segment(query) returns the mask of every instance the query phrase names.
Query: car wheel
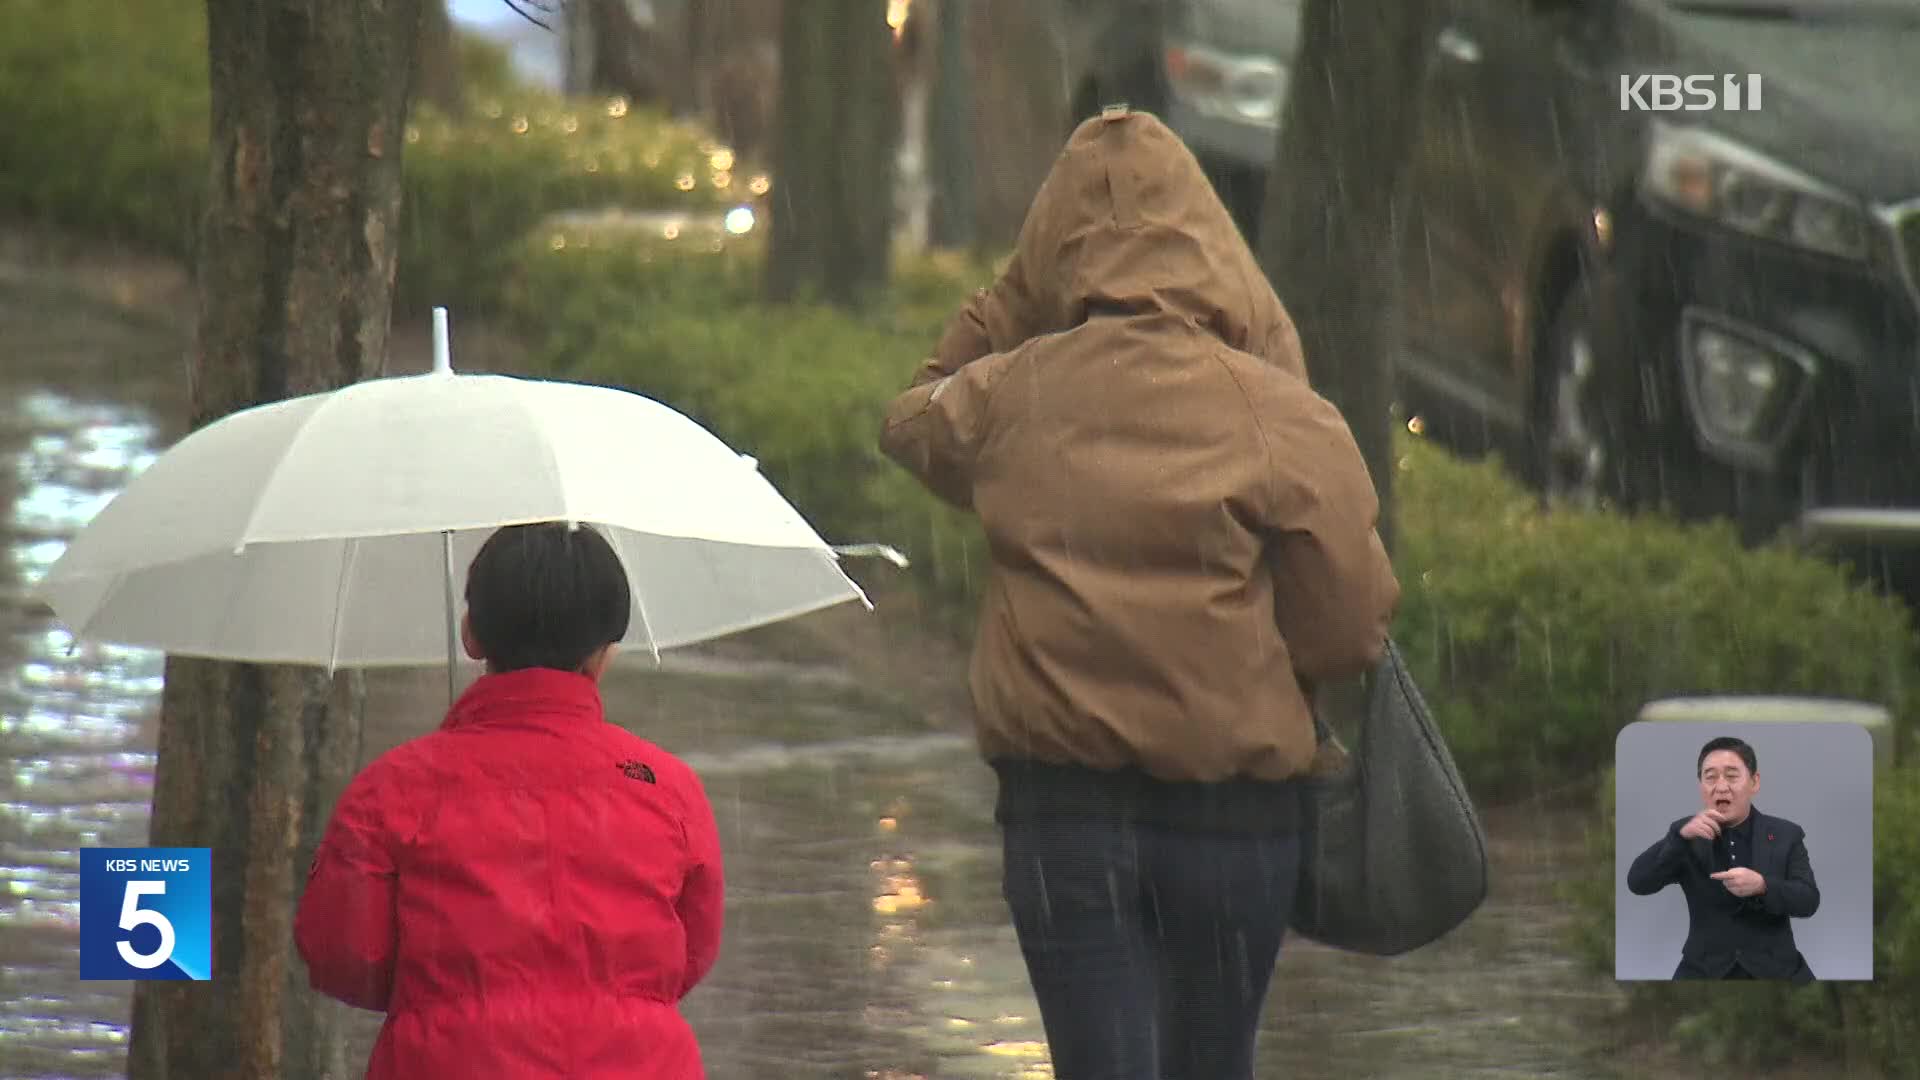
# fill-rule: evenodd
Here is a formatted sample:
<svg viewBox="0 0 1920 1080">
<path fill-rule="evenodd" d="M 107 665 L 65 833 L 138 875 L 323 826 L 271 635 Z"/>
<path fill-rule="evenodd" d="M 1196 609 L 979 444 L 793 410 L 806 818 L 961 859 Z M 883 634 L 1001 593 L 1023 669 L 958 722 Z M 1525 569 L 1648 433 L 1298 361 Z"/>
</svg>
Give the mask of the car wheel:
<svg viewBox="0 0 1920 1080">
<path fill-rule="evenodd" d="M 1606 382 L 1601 376 L 1599 353 L 1585 286 L 1577 282 L 1565 297 L 1552 320 L 1542 349 L 1534 418 L 1535 473 L 1544 503 L 1592 509 L 1630 503 L 1623 479 L 1626 473 L 1618 403 L 1609 400 Z"/>
</svg>

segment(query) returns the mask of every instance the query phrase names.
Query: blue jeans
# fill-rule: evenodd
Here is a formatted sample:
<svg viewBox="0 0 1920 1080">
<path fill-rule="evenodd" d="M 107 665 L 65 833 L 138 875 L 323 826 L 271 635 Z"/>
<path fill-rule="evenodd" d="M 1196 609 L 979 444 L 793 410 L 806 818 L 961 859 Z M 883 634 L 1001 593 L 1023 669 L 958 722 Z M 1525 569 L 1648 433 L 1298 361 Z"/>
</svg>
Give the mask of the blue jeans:
<svg viewBox="0 0 1920 1080">
<path fill-rule="evenodd" d="M 1003 824 L 1004 892 L 1032 981 L 1058 1080 L 1252 1080 L 1255 1038 L 1269 981 L 1287 928 L 1300 862 L 1298 835 L 1206 832 L 1091 818 L 1045 818 Z"/>
</svg>

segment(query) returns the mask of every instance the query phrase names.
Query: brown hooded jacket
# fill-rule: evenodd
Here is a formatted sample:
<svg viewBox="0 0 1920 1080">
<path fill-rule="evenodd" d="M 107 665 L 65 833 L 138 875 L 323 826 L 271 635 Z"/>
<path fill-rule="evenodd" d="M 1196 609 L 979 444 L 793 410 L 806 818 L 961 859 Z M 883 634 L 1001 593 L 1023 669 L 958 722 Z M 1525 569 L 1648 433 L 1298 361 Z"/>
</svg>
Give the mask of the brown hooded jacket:
<svg viewBox="0 0 1920 1080">
<path fill-rule="evenodd" d="M 994 562 L 970 671 L 980 747 L 987 759 L 1140 771 L 1165 781 L 1284 780 L 1300 774 L 1316 747 L 1303 685 L 1359 674 L 1380 657 L 1400 589 L 1375 530 L 1378 506 L 1371 478 L 1341 414 L 1309 387 L 1298 338 L 1290 319 L 1189 150 L 1150 114 L 1112 110 L 1078 127 L 1034 199 L 1007 272 L 956 316 L 910 388 L 889 405 L 880 446 L 944 500 L 980 515 Z"/>
</svg>

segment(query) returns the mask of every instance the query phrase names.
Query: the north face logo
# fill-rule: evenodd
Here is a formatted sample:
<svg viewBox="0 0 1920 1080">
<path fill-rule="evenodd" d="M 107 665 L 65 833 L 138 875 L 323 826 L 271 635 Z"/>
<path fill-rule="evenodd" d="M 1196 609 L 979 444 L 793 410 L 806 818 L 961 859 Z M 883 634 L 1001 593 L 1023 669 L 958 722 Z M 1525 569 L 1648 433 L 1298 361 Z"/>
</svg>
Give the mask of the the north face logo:
<svg viewBox="0 0 1920 1080">
<path fill-rule="evenodd" d="M 619 767 L 628 778 L 639 780 L 649 783 L 657 783 L 654 771 L 646 763 L 635 760 L 627 760 L 619 763 Z"/>
</svg>

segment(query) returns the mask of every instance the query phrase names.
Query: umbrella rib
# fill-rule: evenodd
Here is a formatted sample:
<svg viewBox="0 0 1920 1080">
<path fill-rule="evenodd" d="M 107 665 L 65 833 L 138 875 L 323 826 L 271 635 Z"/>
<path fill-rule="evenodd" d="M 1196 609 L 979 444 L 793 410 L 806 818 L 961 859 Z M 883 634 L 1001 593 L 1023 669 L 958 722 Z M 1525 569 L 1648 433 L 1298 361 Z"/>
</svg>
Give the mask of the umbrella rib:
<svg viewBox="0 0 1920 1080">
<path fill-rule="evenodd" d="M 575 520 L 575 509 L 568 486 L 567 477 L 550 437 L 543 437 L 540 441 L 542 448 L 545 452 L 551 480 L 551 489 L 558 493 L 562 515 L 572 524 Z M 541 432 L 544 436 L 550 431 L 540 410 L 536 409 L 529 395 L 515 395 L 512 399 L 522 412 L 531 430 Z"/>
<path fill-rule="evenodd" d="M 610 527 L 607 531 L 632 588 L 633 600 L 640 617 L 641 629 L 646 638 L 653 660 L 657 665 L 660 661 L 660 650 L 657 638 L 653 632 L 647 613 L 644 592 L 639 586 L 633 567 L 633 562 L 623 535 L 624 530 Z"/>
<path fill-rule="evenodd" d="M 330 635 L 327 671 L 330 677 L 335 673 L 338 663 L 341 633 L 345 620 L 345 611 L 349 594 L 350 577 L 355 563 L 359 542 L 356 538 L 348 538 L 345 542 L 345 548 L 342 560 L 342 567 L 337 587 L 332 631 Z"/>
<path fill-rule="evenodd" d="M 641 628 L 647 639 L 652 658 L 657 665 L 660 661 L 660 651 L 657 639 L 652 630 L 647 614 L 644 596 L 638 589 L 635 594 L 636 605 L 641 619 Z"/>
<path fill-rule="evenodd" d="M 339 391 L 319 395 L 318 403 L 306 414 L 299 426 L 280 451 L 273 465 L 266 473 L 266 481 L 260 494 L 251 508 L 241 531 L 235 551 L 242 549 L 248 545 L 263 504 L 266 492 L 271 490 L 276 482 L 279 470 L 292 456 L 293 452 L 305 439 L 315 425 L 320 414 L 339 400 Z"/>
<path fill-rule="evenodd" d="M 132 572 L 124 571 L 113 576 L 93 610 L 78 628 L 74 631 L 73 636 L 76 641 L 89 639 L 93 626 L 105 612 Z"/>
</svg>

